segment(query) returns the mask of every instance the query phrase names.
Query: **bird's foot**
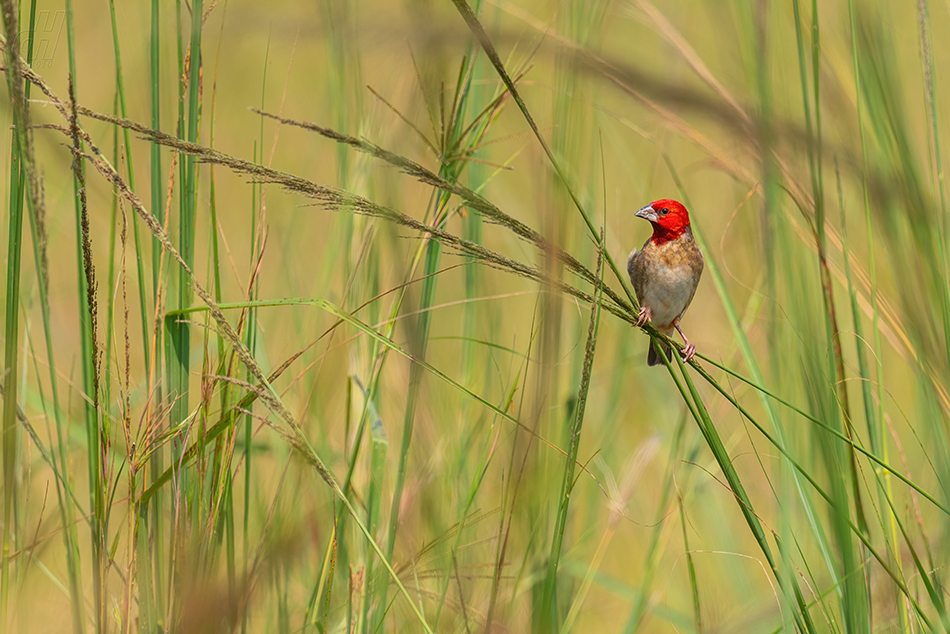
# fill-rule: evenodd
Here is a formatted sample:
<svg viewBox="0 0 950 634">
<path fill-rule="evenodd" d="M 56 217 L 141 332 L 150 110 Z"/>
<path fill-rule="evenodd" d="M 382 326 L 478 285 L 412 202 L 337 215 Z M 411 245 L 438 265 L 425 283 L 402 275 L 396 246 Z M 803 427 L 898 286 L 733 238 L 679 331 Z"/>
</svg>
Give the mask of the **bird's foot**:
<svg viewBox="0 0 950 634">
<path fill-rule="evenodd" d="M 634 325 L 636 327 L 642 327 L 647 321 L 651 321 L 651 312 L 646 306 L 642 306 L 640 310 L 637 321 Z"/>
<path fill-rule="evenodd" d="M 695 345 L 688 341 L 686 346 L 683 350 L 683 359 L 686 364 L 695 356 L 696 351 Z"/>
<path fill-rule="evenodd" d="M 674 322 L 674 326 L 682 337 L 686 345 L 683 351 L 683 359 L 686 364 L 696 355 L 696 347 L 685 335 L 679 325 L 679 317 Z"/>
</svg>

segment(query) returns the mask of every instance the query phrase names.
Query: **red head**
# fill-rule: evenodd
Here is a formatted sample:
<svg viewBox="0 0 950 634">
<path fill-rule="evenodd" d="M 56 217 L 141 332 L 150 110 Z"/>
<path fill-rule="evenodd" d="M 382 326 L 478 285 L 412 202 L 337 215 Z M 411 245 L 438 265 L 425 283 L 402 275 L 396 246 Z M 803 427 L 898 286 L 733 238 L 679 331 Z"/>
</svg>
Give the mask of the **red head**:
<svg viewBox="0 0 950 634">
<path fill-rule="evenodd" d="M 637 216 L 648 220 L 652 223 L 654 230 L 652 240 L 654 244 L 660 245 L 680 237 L 689 229 L 690 223 L 688 212 L 682 204 L 672 199 L 662 199 L 654 202 L 636 212 Z"/>
</svg>

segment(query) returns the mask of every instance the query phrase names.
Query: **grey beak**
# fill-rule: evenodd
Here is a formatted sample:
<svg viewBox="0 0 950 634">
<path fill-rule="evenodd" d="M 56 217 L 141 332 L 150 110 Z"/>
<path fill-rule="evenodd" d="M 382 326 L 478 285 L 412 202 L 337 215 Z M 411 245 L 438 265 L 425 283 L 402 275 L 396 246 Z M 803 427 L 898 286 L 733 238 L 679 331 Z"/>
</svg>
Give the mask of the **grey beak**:
<svg viewBox="0 0 950 634">
<path fill-rule="evenodd" d="M 651 222 L 655 222 L 658 218 L 656 213 L 652 206 L 649 205 L 642 208 L 636 212 L 636 216 L 647 220 Z"/>
</svg>

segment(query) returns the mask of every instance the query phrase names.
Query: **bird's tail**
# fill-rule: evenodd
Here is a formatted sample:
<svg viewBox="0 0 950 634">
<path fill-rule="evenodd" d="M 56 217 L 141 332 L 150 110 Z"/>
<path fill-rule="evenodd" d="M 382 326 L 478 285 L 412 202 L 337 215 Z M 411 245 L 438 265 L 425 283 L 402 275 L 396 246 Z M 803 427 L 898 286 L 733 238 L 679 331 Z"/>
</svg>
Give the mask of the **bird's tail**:
<svg viewBox="0 0 950 634">
<path fill-rule="evenodd" d="M 668 345 L 662 344 L 657 341 L 650 340 L 652 341 L 648 347 L 648 356 L 647 360 L 648 366 L 662 365 L 663 361 L 661 357 L 658 348 L 662 348 L 663 353 L 669 362 L 673 363 L 672 348 Z"/>
</svg>

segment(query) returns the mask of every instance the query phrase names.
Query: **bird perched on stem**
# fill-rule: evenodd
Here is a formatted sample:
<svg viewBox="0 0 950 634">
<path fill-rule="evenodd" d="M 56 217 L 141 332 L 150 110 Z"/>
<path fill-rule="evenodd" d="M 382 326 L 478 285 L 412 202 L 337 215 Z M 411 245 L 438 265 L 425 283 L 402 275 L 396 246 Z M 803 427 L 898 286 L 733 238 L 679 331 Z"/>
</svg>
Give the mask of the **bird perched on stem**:
<svg viewBox="0 0 950 634">
<path fill-rule="evenodd" d="M 695 354 L 695 348 L 680 328 L 680 320 L 693 299 L 704 267 L 703 254 L 693 238 L 688 212 L 684 206 L 674 199 L 658 200 L 636 212 L 636 216 L 651 221 L 653 233 L 640 250 L 633 250 L 628 259 L 628 272 L 641 308 L 636 326 L 640 327 L 649 320 L 659 332 L 670 337 L 675 328 L 685 341 L 684 361 L 689 361 Z M 648 350 L 648 366 L 654 366 L 662 363 L 655 345 L 651 344 Z M 664 354 L 672 361 L 670 346 L 664 345 Z"/>
</svg>

